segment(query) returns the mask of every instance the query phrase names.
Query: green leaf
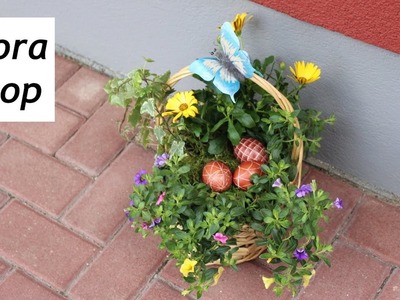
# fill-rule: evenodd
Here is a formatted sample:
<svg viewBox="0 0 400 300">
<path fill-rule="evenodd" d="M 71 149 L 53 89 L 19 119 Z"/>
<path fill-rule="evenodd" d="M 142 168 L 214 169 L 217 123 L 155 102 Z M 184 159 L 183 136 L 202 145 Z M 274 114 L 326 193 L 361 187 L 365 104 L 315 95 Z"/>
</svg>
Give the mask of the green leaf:
<svg viewBox="0 0 400 300">
<path fill-rule="evenodd" d="M 274 62 L 275 58 L 274 56 L 270 56 L 266 58 L 265 59 L 263 63 L 263 67 L 266 68 L 266 67 Z"/>
<path fill-rule="evenodd" d="M 258 210 L 254 211 L 252 213 L 254 219 L 258 221 L 260 221 L 264 218 L 263 217 L 260 211 Z"/>
<path fill-rule="evenodd" d="M 245 127 L 248 128 L 252 128 L 256 126 L 256 124 L 250 114 L 244 113 L 234 117 Z"/>
<path fill-rule="evenodd" d="M 144 57 L 142 58 L 147 62 L 151 63 L 155 61 L 154 60 L 150 58 Z"/>
<path fill-rule="evenodd" d="M 218 130 L 225 122 L 226 124 L 227 118 L 224 118 L 222 119 L 214 125 L 212 129 L 211 128 L 211 132 L 216 132 L 214 131 Z"/>
<path fill-rule="evenodd" d="M 169 241 L 166 241 L 165 245 L 168 250 L 168 251 L 172 252 L 175 251 L 176 247 L 176 241 L 172 240 L 167 240 Z"/>
<path fill-rule="evenodd" d="M 119 96 L 120 95 L 110 95 L 109 100 L 110 104 L 116 106 L 126 107 L 125 103 L 125 99 L 124 98 Z"/>
<path fill-rule="evenodd" d="M 178 229 L 174 229 L 173 232 L 174 237 L 179 240 L 183 240 L 185 237 L 186 239 L 187 233 Z"/>
<path fill-rule="evenodd" d="M 171 157 L 175 155 L 179 156 L 177 157 L 183 156 L 184 152 L 184 148 L 185 144 L 183 141 L 176 142 L 178 141 L 173 141 L 171 147 L 170 151 L 170 155 Z"/>
<path fill-rule="evenodd" d="M 240 136 L 237 130 L 232 122 L 229 122 L 228 125 L 228 137 L 230 141 L 231 141 L 233 145 L 235 145 L 239 144 L 240 140 Z"/>
<path fill-rule="evenodd" d="M 285 266 L 280 266 L 276 268 L 272 271 L 275 273 L 279 273 L 284 271 L 288 268 Z"/>
<path fill-rule="evenodd" d="M 177 173 L 178 175 L 188 173 L 190 170 L 191 169 L 189 165 L 184 165 L 178 169 Z"/>
<path fill-rule="evenodd" d="M 230 214 L 232 217 L 236 217 L 241 215 L 245 213 L 246 211 L 246 209 L 242 207 L 237 207 L 233 208 L 230 212 Z"/>
<path fill-rule="evenodd" d="M 140 109 L 139 107 L 135 107 L 132 111 L 128 119 L 129 122 L 133 128 L 135 128 L 141 119 Z"/>
<path fill-rule="evenodd" d="M 205 280 L 209 280 L 213 278 L 213 277 L 217 272 L 218 271 L 217 268 L 209 268 L 211 269 L 207 269 L 204 274 L 205 278 Z"/>
<path fill-rule="evenodd" d="M 260 232 L 264 231 L 264 227 L 263 225 L 259 223 L 254 222 L 250 224 L 251 228 L 252 228 L 257 231 L 261 231 Z"/>
<path fill-rule="evenodd" d="M 163 143 L 163 138 L 164 138 L 166 134 L 164 130 L 163 130 L 161 126 L 155 126 L 154 129 L 154 134 L 158 142 L 161 144 Z"/>
<path fill-rule="evenodd" d="M 210 235 L 211 235 L 215 234 L 218 230 L 219 228 L 219 224 L 217 223 L 212 223 L 210 226 L 209 231 Z"/>
<path fill-rule="evenodd" d="M 325 262 L 328 267 L 331 267 L 331 264 L 328 258 L 324 256 L 321 255 L 320 258 L 321 259 Z"/>
<path fill-rule="evenodd" d="M 213 139 L 209 141 L 208 153 L 214 155 L 215 155 L 222 153 L 225 149 L 226 151 L 226 141 L 225 137 L 221 136 L 220 137 Z"/>
<path fill-rule="evenodd" d="M 140 109 L 140 113 L 143 114 L 147 113 L 148 114 L 152 117 L 155 117 L 155 109 L 154 100 L 153 98 L 149 98 L 149 99 L 145 101 L 142 105 Z"/>
</svg>

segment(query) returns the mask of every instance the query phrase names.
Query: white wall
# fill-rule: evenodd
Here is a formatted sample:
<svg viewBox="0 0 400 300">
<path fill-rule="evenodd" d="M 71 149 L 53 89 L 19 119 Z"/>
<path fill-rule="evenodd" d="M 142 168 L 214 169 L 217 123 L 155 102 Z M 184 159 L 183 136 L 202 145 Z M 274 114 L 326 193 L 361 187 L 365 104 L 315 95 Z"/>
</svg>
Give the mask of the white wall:
<svg viewBox="0 0 400 300">
<path fill-rule="evenodd" d="M 337 124 L 325 132 L 319 159 L 357 181 L 368 183 L 379 190 L 400 195 L 400 132 L 400 56 L 396 54 L 297 20 L 249 1 L 239 0 L 199 0 L 195 1 L 175 0 L 131 0 L 109 1 L 102 0 L 68 1 L 34 0 L 28 1 L 16 0 L 10 1 L 0 0 L 0 17 L 21 16 L 56 16 L 56 43 L 64 50 L 88 61 L 93 61 L 121 74 L 143 65 L 143 55 L 156 60 L 152 67 L 155 72 L 162 72 L 169 69 L 175 72 L 196 58 L 207 55 L 213 48 L 213 42 L 218 33 L 216 27 L 223 22 L 232 20 L 236 13 L 246 11 L 255 16 L 245 29 L 244 36 L 245 48 L 253 58 L 260 58 L 273 54 L 291 64 L 296 60 L 306 60 L 316 62 L 322 69 L 322 79 L 310 86 L 303 95 L 303 105 L 316 107 L 327 115 L 333 112 L 337 117 Z"/>
</svg>

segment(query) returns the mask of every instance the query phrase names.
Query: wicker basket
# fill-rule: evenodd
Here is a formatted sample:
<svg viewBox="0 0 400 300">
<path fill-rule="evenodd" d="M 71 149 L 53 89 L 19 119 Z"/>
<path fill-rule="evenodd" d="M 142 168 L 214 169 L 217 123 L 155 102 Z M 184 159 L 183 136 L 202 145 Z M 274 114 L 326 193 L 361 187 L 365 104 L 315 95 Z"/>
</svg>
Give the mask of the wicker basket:
<svg viewBox="0 0 400 300">
<path fill-rule="evenodd" d="M 236 242 L 236 247 L 240 248 L 233 254 L 233 258 L 239 263 L 241 263 L 252 260 L 256 258 L 265 251 L 265 246 L 256 246 L 256 240 L 262 235 L 246 225 L 242 227 L 241 232 L 235 236 Z M 273 97 L 281 109 L 289 112 L 293 112 L 293 107 L 287 98 L 269 82 L 255 73 L 250 79 Z M 297 165 L 297 172 L 292 184 L 295 184 L 299 187 L 301 183 L 303 155 L 304 148 L 303 147 L 303 141 L 295 135 L 291 158 Z M 189 67 L 188 66 L 171 76 L 167 83 L 171 88 L 182 79 L 192 75 L 193 73 L 189 71 Z M 300 124 L 296 118 L 295 127 L 300 128 Z M 218 262 L 214 263 L 218 265 Z"/>
</svg>

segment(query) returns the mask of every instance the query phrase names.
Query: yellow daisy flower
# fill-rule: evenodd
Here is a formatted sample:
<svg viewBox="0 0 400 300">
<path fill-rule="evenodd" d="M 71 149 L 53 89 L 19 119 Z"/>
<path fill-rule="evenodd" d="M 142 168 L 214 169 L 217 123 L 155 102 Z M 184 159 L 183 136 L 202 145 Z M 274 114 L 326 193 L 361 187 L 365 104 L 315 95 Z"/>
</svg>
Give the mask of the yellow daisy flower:
<svg viewBox="0 0 400 300">
<path fill-rule="evenodd" d="M 268 289 L 275 281 L 275 279 L 273 278 L 269 278 L 262 276 L 262 279 L 266 289 Z"/>
<path fill-rule="evenodd" d="M 197 261 L 188 259 L 185 259 L 184 263 L 182 264 L 180 268 L 180 272 L 182 273 L 184 277 L 186 277 L 190 274 L 188 273 L 194 272 L 194 267 L 197 263 Z"/>
<path fill-rule="evenodd" d="M 252 17 L 253 16 L 246 14 L 248 13 L 240 13 L 242 14 L 237 14 L 234 21 L 232 22 L 231 23 L 235 33 L 240 35 L 241 32 L 244 26 L 246 21 L 250 20 Z"/>
<path fill-rule="evenodd" d="M 173 97 L 168 100 L 166 107 L 167 111 L 162 113 L 163 118 L 165 116 L 176 114 L 173 119 L 173 123 L 177 122 L 177 121 L 182 115 L 186 118 L 191 117 L 195 117 L 198 113 L 198 109 L 194 105 L 198 103 L 197 99 L 193 95 L 193 91 L 189 91 L 185 92 L 180 92 L 176 93 Z"/>
<path fill-rule="evenodd" d="M 313 63 L 309 62 L 305 63 L 304 61 L 296 61 L 294 65 L 294 70 L 291 66 L 290 69 L 291 73 L 293 74 L 294 78 L 298 83 L 302 84 L 306 84 L 311 83 L 319 79 L 320 79 L 321 70 L 320 70 L 318 66 Z"/>
</svg>

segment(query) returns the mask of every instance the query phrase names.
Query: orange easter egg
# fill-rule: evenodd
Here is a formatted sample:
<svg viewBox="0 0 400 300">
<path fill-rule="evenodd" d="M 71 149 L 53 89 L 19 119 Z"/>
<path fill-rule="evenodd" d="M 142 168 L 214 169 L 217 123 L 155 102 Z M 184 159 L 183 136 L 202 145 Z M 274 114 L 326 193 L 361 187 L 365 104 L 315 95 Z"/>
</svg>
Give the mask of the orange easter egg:
<svg viewBox="0 0 400 300">
<path fill-rule="evenodd" d="M 242 138 L 239 143 L 239 144 L 234 147 L 234 154 L 237 159 L 241 162 L 250 161 L 255 161 L 264 164 L 268 162 L 268 156 L 265 148 L 263 144 L 258 140 L 254 138 Z"/>
<path fill-rule="evenodd" d="M 232 174 L 228 166 L 222 162 L 218 161 L 209 161 L 203 168 L 202 174 L 202 178 L 203 182 L 209 186 L 214 191 L 218 192 L 222 192 L 228 190 L 232 183 Z"/>
<path fill-rule="evenodd" d="M 253 184 L 250 178 L 254 174 L 262 175 L 261 164 L 261 163 L 253 161 L 247 161 L 242 163 L 238 166 L 234 172 L 233 177 L 233 183 L 239 188 L 243 190 L 247 190 L 249 187 L 253 185 Z"/>
</svg>

